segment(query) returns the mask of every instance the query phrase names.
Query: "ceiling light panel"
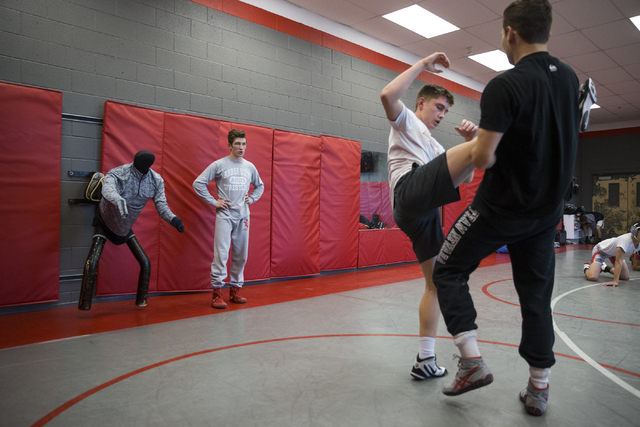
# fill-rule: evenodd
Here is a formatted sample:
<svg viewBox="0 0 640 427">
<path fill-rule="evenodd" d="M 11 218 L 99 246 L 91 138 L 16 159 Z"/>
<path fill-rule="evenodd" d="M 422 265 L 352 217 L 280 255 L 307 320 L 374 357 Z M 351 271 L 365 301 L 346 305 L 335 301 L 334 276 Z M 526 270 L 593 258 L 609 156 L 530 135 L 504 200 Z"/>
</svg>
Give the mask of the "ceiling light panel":
<svg viewBox="0 0 640 427">
<path fill-rule="evenodd" d="M 413 5 L 385 15 L 383 17 L 416 33 L 426 38 L 430 38 L 455 31 L 459 30 L 459 28 L 421 7 L 417 5 Z"/>
<path fill-rule="evenodd" d="M 509 63 L 507 56 L 505 53 L 499 50 L 495 50 L 488 52 L 469 56 L 469 58 L 495 71 L 502 71 L 513 68 L 513 65 Z"/>
</svg>

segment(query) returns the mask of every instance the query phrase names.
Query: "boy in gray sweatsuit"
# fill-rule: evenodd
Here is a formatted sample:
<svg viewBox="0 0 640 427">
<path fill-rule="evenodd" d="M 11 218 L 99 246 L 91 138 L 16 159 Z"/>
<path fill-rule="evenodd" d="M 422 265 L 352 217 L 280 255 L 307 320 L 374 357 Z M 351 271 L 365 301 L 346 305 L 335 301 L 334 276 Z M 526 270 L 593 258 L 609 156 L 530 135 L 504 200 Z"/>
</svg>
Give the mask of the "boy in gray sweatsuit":
<svg viewBox="0 0 640 427">
<path fill-rule="evenodd" d="M 231 244 L 233 249 L 229 285 L 231 302 L 242 304 L 246 302 L 246 298 L 240 296 L 238 292 L 244 281 L 243 273 L 248 253 L 249 225 L 249 206 L 260 198 L 264 190 L 264 185 L 254 165 L 243 158 L 247 144 L 245 131 L 233 129 L 228 134 L 228 143 L 230 155 L 216 161 L 207 167 L 193 183 L 194 191 L 206 202 L 216 208 L 216 218 L 214 240 L 214 257 L 211 267 L 211 282 L 213 289 L 212 308 L 224 309 L 227 305 L 222 296 L 223 281 L 226 277 L 226 265 Z M 214 179 L 218 193 L 218 201 L 213 197 L 206 187 Z M 249 195 L 250 184 L 254 185 L 253 192 Z"/>
</svg>

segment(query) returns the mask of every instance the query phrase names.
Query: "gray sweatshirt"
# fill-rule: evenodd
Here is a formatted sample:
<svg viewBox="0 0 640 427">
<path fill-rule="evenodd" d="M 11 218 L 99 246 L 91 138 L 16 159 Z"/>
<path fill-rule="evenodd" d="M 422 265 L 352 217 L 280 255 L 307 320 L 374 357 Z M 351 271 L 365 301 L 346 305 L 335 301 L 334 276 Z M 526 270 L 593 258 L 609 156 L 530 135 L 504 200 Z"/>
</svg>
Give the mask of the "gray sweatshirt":
<svg viewBox="0 0 640 427">
<path fill-rule="evenodd" d="M 163 177 L 151 169 L 144 176 L 130 163 L 115 168 L 107 172 L 103 181 L 102 196 L 99 207 L 102 218 L 111 231 L 120 236 L 126 236 L 150 198 L 153 198 L 155 206 L 161 218 L 170 223 L 175 216 L 170 209 L 166 200 Z"/>
<path fill-rule="evenodd" d="M 231 207 L 226 209 L 217 209 L 216 214 L 226 218 L 239 219 L 249 217 L 249 209 L 244 199 L 250 188 L 250 184 L 254 184 L 254 189 L 249 196 L 250 205 L 260 198 L 264 190 L 264 185 L 254 165 L 250 162 L 244 159 L 233 161 L 229 155 L 210 164 L 193 183 L 193 187 L 197 194 L 208 204 L 215 206 L 217 201 L 208 191 L 207 186 L 214 178 L 219 198 L 231 200 Z"/>
</svg>

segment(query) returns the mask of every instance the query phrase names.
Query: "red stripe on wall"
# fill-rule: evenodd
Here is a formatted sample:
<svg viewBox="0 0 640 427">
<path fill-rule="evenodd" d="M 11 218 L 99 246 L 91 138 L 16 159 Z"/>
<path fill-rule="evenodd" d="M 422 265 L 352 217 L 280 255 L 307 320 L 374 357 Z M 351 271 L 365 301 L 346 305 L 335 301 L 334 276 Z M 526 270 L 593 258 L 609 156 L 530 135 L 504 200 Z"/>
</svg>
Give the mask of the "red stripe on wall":
<svg viewBox="0 0 640 427">
<path fill-rule="evenodd" d="M 359 45 L 267 11 L 237 0 L 191 0 L 191 1 L 222 12 L 284 33 L 340 52 L 368 62 L 401 73 L 410 66 L 402 62 Z M 443 78 L 435 74 L 423 72 L 417 78 L 423 82 L 441 85 L 450 91 L 477 101 L 481 100 L 481 92 Z"/>
</svg>

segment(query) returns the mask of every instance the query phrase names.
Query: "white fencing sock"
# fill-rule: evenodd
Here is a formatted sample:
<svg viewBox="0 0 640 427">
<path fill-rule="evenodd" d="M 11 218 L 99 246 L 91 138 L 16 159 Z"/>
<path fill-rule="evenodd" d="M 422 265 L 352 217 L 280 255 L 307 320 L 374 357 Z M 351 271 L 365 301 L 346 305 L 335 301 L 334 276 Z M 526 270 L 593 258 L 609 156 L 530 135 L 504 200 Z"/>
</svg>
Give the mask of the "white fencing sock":
<svg viewBox="0 0 640 427">
<path fill-rule="evenodd" d="M 480 358 L 481 356 L 478 348 L 476 339 L 477 335 L 476 330 L 469 331 L 463 332 L 454 336 L 454 343 L 459 350 L 462 358 Z"/>
</svg>

